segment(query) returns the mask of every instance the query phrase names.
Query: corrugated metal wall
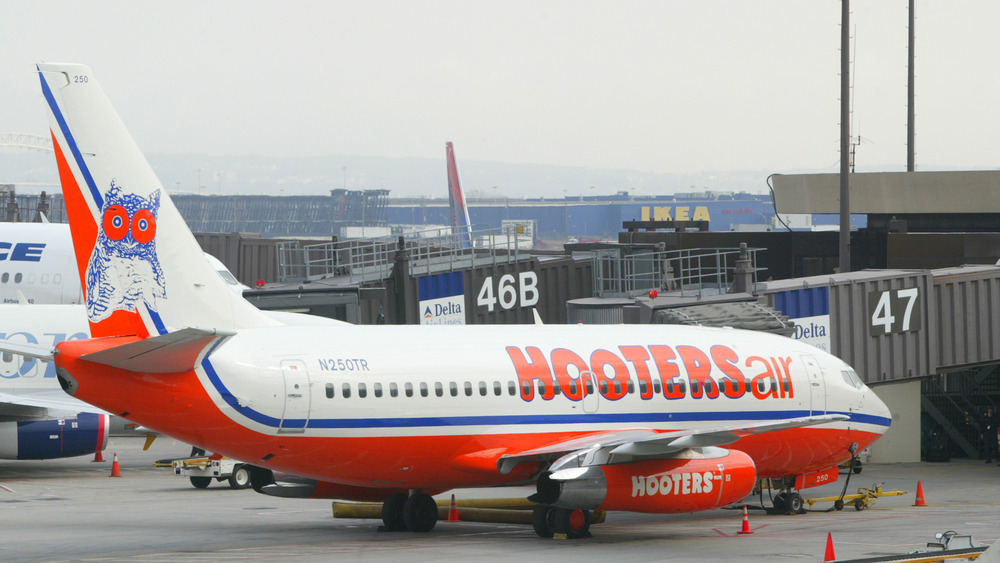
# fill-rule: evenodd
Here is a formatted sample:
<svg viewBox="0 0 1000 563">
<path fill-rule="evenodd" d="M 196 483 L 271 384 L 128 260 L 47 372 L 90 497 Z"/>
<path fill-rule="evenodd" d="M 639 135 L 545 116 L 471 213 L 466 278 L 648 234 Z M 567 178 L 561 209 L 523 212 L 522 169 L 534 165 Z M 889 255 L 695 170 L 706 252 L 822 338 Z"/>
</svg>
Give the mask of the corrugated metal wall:
<svg viewBox="0 0 1000 563">
<path fill-rule="evenodd" d="M 934 282 L 934 293 L 938 311 L 936 347 L 939 351 L 939 363 L 943 368 L 996 361 L 1000 358 L 1000 267 L 973 267 L 938 270 Z"/>
</svg>

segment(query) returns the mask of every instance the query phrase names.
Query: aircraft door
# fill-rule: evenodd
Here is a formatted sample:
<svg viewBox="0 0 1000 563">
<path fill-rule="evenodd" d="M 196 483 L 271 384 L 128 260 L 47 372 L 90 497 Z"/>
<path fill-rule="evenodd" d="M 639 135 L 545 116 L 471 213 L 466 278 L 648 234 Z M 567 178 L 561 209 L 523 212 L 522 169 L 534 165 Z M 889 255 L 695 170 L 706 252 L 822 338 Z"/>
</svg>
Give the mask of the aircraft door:
<svg viewBox="0 0 1000 563">
<path fill-rule="evenodd" d="M 284 378 L 284 385 L 285 397 L 283 418 L 278 431 L 284 433 L 302 433 L 307 425 L 310 411 L 311 396 L 309 375 L 304 362 L 300 360 L 281 360 L 281 367 Z"/>
<path fill-rule="evenodd" d="M 595 379 L 592 373 L 588 371 L 580 374 L 579 382 L 583 387 L 584 395 L 582 401 L 582 408 L 585 413 L 596 413 L 599 409 L 599 394 L 596 386 Z"/>
<path fill-rule="evenodd" d="M 802 355 L 801 357 L 804 363 L 808 377 L 810 398 L 810 410 L 812 415 L 822 414 L 826 414 L 826 404 L 825 381 L 823 375 L 822 369 L 814 356 L 808 355 Z"/>
</svg>

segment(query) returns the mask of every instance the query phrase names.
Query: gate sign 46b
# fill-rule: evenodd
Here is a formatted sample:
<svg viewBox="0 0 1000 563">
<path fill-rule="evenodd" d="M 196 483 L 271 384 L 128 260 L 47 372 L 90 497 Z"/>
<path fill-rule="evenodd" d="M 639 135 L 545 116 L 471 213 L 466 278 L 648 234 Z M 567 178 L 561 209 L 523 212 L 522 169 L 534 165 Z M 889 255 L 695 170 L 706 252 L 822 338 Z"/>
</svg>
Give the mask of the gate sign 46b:
<svg viewBox="0 0 1000 563">
<path fill-rule="evenodd" d="M 921 326 L 921 309 L 918 303 L 919 291 L 917 287 L 904 289 L 888 290 L 868 293 L 869 326 L 870 334 L 874 336 L 920 330 Z"/>
<path fill-rule="evenodd" d="M 492 276 L 486 277 L 477 296 L 476 305 L 482 307 L 486 307 L 489 312 L 493 312 L 498 304 L 502 309 L 507 310 L 517 307 L 531 307 L 538 303 L 539 294 L 537 285 L 538 281 L 537 275 L 534 271 L 519 272 L 517 277 L 511 274 L 507 274 L 500 277 L 494 291 L 494 281 Z"/>
</svg>

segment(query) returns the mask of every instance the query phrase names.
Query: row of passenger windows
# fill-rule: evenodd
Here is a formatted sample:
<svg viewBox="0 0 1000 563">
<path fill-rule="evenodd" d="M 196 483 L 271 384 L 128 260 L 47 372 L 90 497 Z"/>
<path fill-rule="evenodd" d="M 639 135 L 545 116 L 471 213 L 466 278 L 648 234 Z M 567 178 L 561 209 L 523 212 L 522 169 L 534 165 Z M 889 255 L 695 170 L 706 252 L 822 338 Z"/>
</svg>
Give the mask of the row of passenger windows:
<svg viewBox="0 0 1000 563">
<path fill-rule="evenodd" d="M 12 278 L 14 284 L 20 284 L 25 276 L 19 272 L 12 275 L 9 272 L 0 273 L 0 283 L 9 283 Z M 60 284 L 62 281 L 62 275 L 58 273 L 51 275 L 47 273 L 42 273 L 39 278 L 40 283 L 45 284 L 49 284 L 51 278 L 51 283 L 56 284 Z M 35 284 L 35 274 L 29 272 L 26 282 L 29 284 Z"/>
<path fill-rule="evenodd" d="M 499 381 L 494 381 L 490 387 L 485 381 L 480 381 L 476 387 L 472 382 L 466 381 L 461 385 L 461 392 L 468 397 L 473 396 L 478 388 L 478 396 L 488 396 L 491 391 L 494 396 L 502 396 L 506 390 L 506 395 L 513 396 L 518 395 L 518 384 L 514 381 L 508 381 L 506 387 Z M 350 398 L 355 388 L 358 398 L 367 398 L 369 390 L 369 384 L 362 382 L 353 385 L 345 382 L 341 386 L 341 398 Z M 417 383 L 405 382 L 402 389 L 405 397 L 413 397 L 417 391 L 421 397 L 429 397 L 431 392 L 428 382 Z M 686 382 L 681 382 L 665 384 L 667 394 L 684 394 L 686 390 Z M 770 389 L 776 392 L 778 388 L 777 382 L 771 379 L 758 381 L 758 392 L 765 393 Z M 371 384 L 371 390 L 374 397 L 383 397 L 385 390 L 384 384 L 377 382 Z M 460 396 L 459 382 L 448 382 L 448 394 L 453 397 Z M 444 383 L 436 381 L 433 385 L 433 392 L 436 397 L 443 397 L 445 393 Z M 389 397 L 398 397 L 401 389 L 394 381 L 387 385 Z M 569 391 L 572 396 L 578 396 L 580 382 L 576 380 L 569 380 Z M 649 395 L 649 382 L 641 379 L 638 383 L 639 392 L 644 395 Z M 333 399 L 336 395 L 336 387 L 334 383 L 326 383 L 326 397 Z M 622 395 L 622 381 L 612 379 L 611 384 L 615 395 Z M 532 395 L 532 381 L 522 381 L 523 395 Z M 660 380 L 652 380 L 652 392 L 657 395 L 663 391 Z M 635 394 L 637 385 L 634 380 L 629 379 L 625 385 L 629 394 Z M 599 383 L 600 392 L 606 396 L 609 392 L 609 382 L 602 379 Z M 594 394 L 594 383 L 588 378 L 585 382 L 587 394 Z M 547 385 L 539 380 L 537 390 L 540 395 L 547 394 Z M 560 395 L 563 391 L 557 383 L 553 388 L 554 395 Z M 784 391 L 790 391 L 787 379 L 783 383 Z M 748 380 L 747 389 L 751 385 Z"/>
</svg>

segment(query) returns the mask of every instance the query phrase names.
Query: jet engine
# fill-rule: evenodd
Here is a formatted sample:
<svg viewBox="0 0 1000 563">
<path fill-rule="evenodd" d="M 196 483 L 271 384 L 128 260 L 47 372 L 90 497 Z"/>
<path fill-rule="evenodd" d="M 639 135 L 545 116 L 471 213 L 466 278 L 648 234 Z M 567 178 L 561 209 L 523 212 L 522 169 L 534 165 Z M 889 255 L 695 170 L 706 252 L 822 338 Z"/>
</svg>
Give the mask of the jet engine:
<svg viewBox="0 0 1000 563">
<path fill-rule="evenodd" d="M 676 457 L 651 459 L 621 463 L 567 468 L 544 474 L 538 480 L 538 494 L 531 498 L 536 502 L 563 508 L 588 510 L 594 509 L 657 513 L 683 513 L 711 509 L 737 502 L 750 494 L 756 481 L 755 465 L 749 456 L 740 451 L 712 447 L 685 450 Z"/>
<path fill-rule="evenodd" d="M 39 460 L 70 457 L 92 454 L 99 450 L 103 451 L 107 444 L 109 433 L 109 416 L 101 414 L 79 413 L 72 417 L 60 419 L 46 419 L 22 421 L 0 422 L 0 459 L 19 460 Z"/>
</svg>

